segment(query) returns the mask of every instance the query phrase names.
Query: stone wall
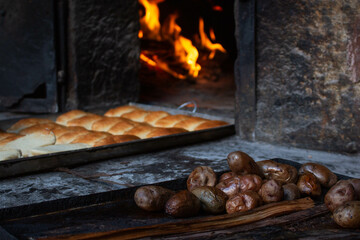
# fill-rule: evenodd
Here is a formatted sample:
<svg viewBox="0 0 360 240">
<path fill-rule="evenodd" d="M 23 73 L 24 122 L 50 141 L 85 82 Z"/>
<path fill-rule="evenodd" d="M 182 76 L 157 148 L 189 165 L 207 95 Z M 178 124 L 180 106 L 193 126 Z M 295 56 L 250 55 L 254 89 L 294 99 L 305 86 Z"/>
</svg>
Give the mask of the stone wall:
<svg viewBox="0 0 360 240">
<path fill-rule="evenodd" d="M 139 86 L 138 73 L 140 65 L 139 61 L 140 47 L 140 43 L 137 37 L 139 29 L 138 14 L 138 1 L 134 0 L 123 0 L 119 1 L 105 0 L 69 0 L 68 33 L 68 44 L 69 78 L 68 91 L 66 106 L 66 110 L 77 108 L 83 109 L 96 108 L 104 108 L 117 105 L 136 100 L 139 92 Z"/>
<path fill-rule="evenodd" d="M 360 151 L 360 4 L 359 0 L 335 1 L 309 0 L 292 0 L 288 1 L 276 0 L 257 0 L 256 5 L 255 51 L 256 61 L 256 106 L 254 111 L 256 114 L 253 135 L 249 134 L 255 140 L 277 143 L 299 147 L 330 151 L 355 152 Z"/>
</svg>

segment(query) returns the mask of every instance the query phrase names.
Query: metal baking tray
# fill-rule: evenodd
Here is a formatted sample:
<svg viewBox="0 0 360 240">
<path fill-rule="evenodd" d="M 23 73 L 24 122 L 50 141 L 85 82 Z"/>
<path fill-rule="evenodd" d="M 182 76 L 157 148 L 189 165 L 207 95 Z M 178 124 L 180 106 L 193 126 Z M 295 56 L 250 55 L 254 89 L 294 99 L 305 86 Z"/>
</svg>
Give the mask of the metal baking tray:
<svg viewBox="0 0 360 240">
<path fill-rule="evenodd" d="M 165 223 L 179 223 L 183 221 L 198 219 L 209 216 L 208 214 L 202 213 L 198 216 L 184 219 L 176 219 L 169 216 L 162 212 L 147 212 L 137 207 L 133 199 L 134 193 L 139 186 L 124 189 L 116 190 L 83 196 L 73 197 L 16 207 L 9 208 L 0 210 L 0 239 L 8 239 L 3 236 L 13 236 L 13 239 L 34 239 L 46 237 L 59 237 L 65 235 L 69 235 L 86 233 L 105 232 L 122 229 L 133 228 Z M 323 228 L 326 232 L 329 223 L 331 228 L 334 227 L 330 215 L 323 219 L 323 215 L 314 215 L 309 213 L 317 225 L 310 221 L 309 222 L 305 229 L 315 226 L 315 228 Z M 186 189 L 186 177 L 159 183 L 155 185 L 166 187 L 175 191 Z M 281 159 L 271 159 L 275 161 L 291 165 L 299 169 L 301 164 L 292 161 Z M 287 232 L 282 229 L 275 229 L 275 237 Z M 321 203 L 322 199 L 316 199 L 316 206 L 323 208 Z M 338 179 L 348 179 L 348 177 L 342 175 L 338 175 Z M 300 214 L 300 220 L 304 220 L 304 215 Z M 252 234 L 256 234 L 257 230 L 253 230 Z M 269 239 L 269 236 L 259 239 Z M 223 172 L 218 172 L 219 177 Z M 233 230 L 234 234 L 239 230 Z M 296 232 L 292 232 L 294 238 Z M 194 235 L 191 239 L 197 239 Z M 329 213 L 325 209 L 325 214 Z M 246 239 L 255 239 L 251 237 Z"/>
<path fill-rule="evenodd" d="M 11 177 L 41 171 L 54 169 L 59 167 L 72 166 L 103 160 L 135 154 L 144 153 L 179 146 L 198 143 L 211 140 L 217 139 L 235 134 L 234 119 L 225 118 L 182 110 L 143 104 L 131 103 L 128 105 L 135 105 L 147 110 L 157 111 L 161 110 L 169 112 L 171 114 L 182 114 L 201 117 L 212 120 L 222 120 L 230 124 L 214 128 L 171 135 L 139 140 L 97 147 L 55 153 L 16 159 L 0 161 L 0 178 Z M 5 130 L 8 128 L 20 119 L 18 119 L 0 121 L 0 129 Z M 52 114 L 50 115 L 31 116 L 33 117 L 46 118 L 54 120 L 61 114 Z M 105 114 L 105 110 L 92 111 L 98 114 Z"/>
</svg>

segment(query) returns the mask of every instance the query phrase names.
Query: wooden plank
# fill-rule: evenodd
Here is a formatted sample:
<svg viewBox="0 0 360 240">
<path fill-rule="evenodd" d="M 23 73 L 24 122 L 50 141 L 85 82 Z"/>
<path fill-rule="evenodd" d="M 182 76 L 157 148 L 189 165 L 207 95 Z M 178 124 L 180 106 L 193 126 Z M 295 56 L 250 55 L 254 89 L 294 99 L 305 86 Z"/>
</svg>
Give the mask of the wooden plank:
<svg viewBox="0 0 360 240">
<path fill-rule="evenodd" d="M 224 229 L 255 222 L 271 217 L 282 215 L 297 211 L 308 209 L 314 207 L 314 201 L 310 198 L 303 198 L 292 201 L 284 201 L 272 204 L 268 204 L 247 212 L 240 212 L 232 214 L 227 214 L 184 221 L 173 223 L 158 224 L 154 225 L 124 229 L 99 233 L 88 233 L 84 234 L 60 236 L 45 238 L 40 238 L 49 240 L 56 239 L 132 239 L 159 236 L 173 234 L 205 231 L 210 229 L 214 230 L 219 229 Z"/>
<path fill-rule="evenodd" d="M 217 230 L 209 229 L 205 231 L 198 233 L 190 233 L 180 234 L 162 237 L 162 239 L 174 240 L 181 239 L 196 239 L 209 238 L 220 235 L 222 236 L 222 239 L 226 239 L 227 237 L 231 239 L 236 239 L 236 235 L 240 235 L 245 232 L 249 233 L 253 230 L 269 226 L 277 226 L 289 224 L 302 222 L 306 221 L 310 219 L 314 219 L 329 213 L 329 211 L 324 203 L 311 208 L 301 211 L 296 212 L 282 216 L 272 218 L 268 218 L 254 223 L 237 226 L 229 229 L 223 229 Z"/>
</svg>

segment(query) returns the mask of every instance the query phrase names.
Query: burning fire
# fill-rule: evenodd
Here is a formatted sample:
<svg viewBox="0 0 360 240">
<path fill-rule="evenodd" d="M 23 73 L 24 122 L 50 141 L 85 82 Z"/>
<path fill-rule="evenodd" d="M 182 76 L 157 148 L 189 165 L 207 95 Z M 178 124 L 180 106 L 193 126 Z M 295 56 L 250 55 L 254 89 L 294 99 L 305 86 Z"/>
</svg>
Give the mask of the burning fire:
<svg viewBox="0 0 360 240">
<path fill-rule="evenodd" d="M 157 1 L 139 0 L 139 3 L 143 5 L 145 9 L 145 11 L 144 16 L 140 19 L 141 31 L 141 35 L 148 39 L 156 40 L 160 41 L 161 39 L 160 32 L 161 26 L 159 20 L 159 9 L 157 5 L 159 3 L 163 1 Z"/>
<path fill-rule="evenodd" d="M 222 47 L 222 45 L 218 43 L 212 43 L 204 31 L 204 22 L 202 18 L 200 18 L 199 21 L 199 30 L 201 43 L 202 47 L 203 47 L 210 51 L 209 58 L 209 59 L 213 59 L 217 50 L 222 52 L 226 54 L 226 50 Z M 211 29 L 210 33 L 210 37 L 215 40 L 215 35 L 212 29 Z"/>
<path fill-rule="evenodd" d="M 171 69 L 168 63 L 158 58 L 156 54 L 148 54 L 143 49 L 140 56 L 141 60 L 151 66 L 159 68 L 177 78 L 184 79 L 188 76 L 195 78 L 198 76 L 201 67 L 197 62 L 199 55 L 198 49 L 193 44 L 191 40 L 181 35 L 181 27 L 176 23 L 177 15 L 173 14 L 169 15 L 162 25 L 160 23 L 159 18 L 160 12 L 157 4 L 165 0 L 139 0 L 139 3 L 143 5 L 145 9 L 145 13 L 140 19 L 141 29 L 139 33 L 139 38 L 141 38 L 158 41 L 165 41 L 169 43 L 173 46 L 174 55 L 173 56 L 177 63 L 181 65 L 183 69 L 187 71 L 186 75 L 177 72 Z M 215 51 L 227 52 L 219 43 L 212 43 L 210 39 L 207 36 L 204 30 L 204 21 L 200 17 L 199 22 L 200 47 L 209 51 L 210 50 L 209 59 L 212 59 L 215 55 Z M 215 34 L 211 29 L 210 36 L 213 41 L 215 40 Z"/>
</svg>

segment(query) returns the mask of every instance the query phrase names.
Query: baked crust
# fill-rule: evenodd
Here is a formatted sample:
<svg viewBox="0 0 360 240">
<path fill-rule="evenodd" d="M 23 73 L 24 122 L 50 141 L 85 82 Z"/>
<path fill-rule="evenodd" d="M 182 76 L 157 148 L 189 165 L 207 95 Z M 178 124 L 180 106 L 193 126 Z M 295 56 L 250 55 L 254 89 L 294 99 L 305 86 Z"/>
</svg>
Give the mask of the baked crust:
<svg viewBox="0 0 360 240">
<path fill-rule="evenodd" d="M 58 126 L 60 126 L 59 125 L 53 122 L 49 122 L 51 123 L 47 123 L 37 124 L 32 126 L 24 129 L 19 132 L 19 134 L 26 135 L 41 131 L 42 130 L 44 129 L 51 130 Z"/>
<path fill-rule="evenodd" d="M 83 143 L 87 144 L 91 146 L 95 146 L 97 142 L 107 137 L 111 137 L 111 134 L 102 132 L 90 132 L 85 134 L 84 134 L 77 137 L 70 143 Z"/>
<path fill-rule="evenodd" d="M 116 136 L 109 136 L 102 139 L 98 141 L 94 144 L 94 147 L 100 146 L 113 144 L 120 143 L 137 140 L 141 138 L 131 135 L 118 135 Z"/>
<path fill-rule="evenodd" d="M 124 120 L 126 121 L 121 121 L 116 124 L 112 127 L 111 128 L 108 132 L 114 135 L 124 135 L 124 133 L 132 129 L 136 124 L 128 120 Z"/>
<path fill-rule="evenodd" d="M 0 141 L 0 146 L 2 146 L 6 145 L 6 144 L 11 142 L 24 136 L 22 135 L 13 135 L 15 136 L 10 136 L 1 140 Z"/>
<path fill-rule="evenodd" d="M 179 133 L 188 132 L 187 130 L 180 128 L 156 128 L 155 130 L 149 133 L 146 137 L 147 138 L 159 137 L 169 135 L 175 134 Z"/>
<path fill-rule="evenodd" d="M 223 126 L 228 124 L 227 122 L 216 120 L 210 120 L 212 121 L 208 121 L 201 124 L 194 129 L 195 130 L 202 130 L 212 128 Z"/>
<path fill-rule="evenodd" d="M 120 106 L 113 109 L 108 110 L 104 115 L 104 116 L 111 117 L 119 117 L 126 113 L 131 112 L 135 110 L 139 110 L 140 109 L 134 106 L 124 105 L 125 106 Z"/>
<path fill-rule="evenodd" d="M 192 131 L 201 124 L 206 122 L 208 121 L 210 121 L 203 118 L 197 117 L 191 117 L 186 119 L 182 121 L 181 121 L 174 125 L 175 128 L 183 128 L 189 131 Z"/>
<path fill-rule="evenodd" d="M 67 132 L 58 137 L 56 141 L 57 144 L 67 144 L 71 143 L 77 138 L 82 136 L 88 134 L 88 132 L 82 132 L 71 131 Z"/>
<path fill-rule="evenodd" d="M 136 136 L 132 135 L 117 135 L 113 136 L 113 137 L 116 143 L 121 143 L 130 141 L 139 140 L 140 138 Z"/>
<path fill-rule="evenodd" d="M 14 133 L 1 132 L 0 135 L 0 141 L 9 137 L 13 137 L 18 135 Z"/>
<path fill-rule="evenodd" d="M 37 124 L 50 123 L 52 123 L 52 121 L 48 119 L 36 118 L 25 118 L 27 119 L 22 119 L 17 122 L 10 127 L 7 131 L 7 132 L 12 133 L 18 133 L 22 130 L 26 128 L 30 127 Z"/>
<path fill-rule="evenodd" d="M 169 116 L 170 114 L 164 111 L 152 111 L 154 112 L 150 112 L 145 116 L 144 121 L 145 122 L 149 124 L 154 126 L 155 123 L 162 118 Z"/>
<path fill-rule="evenodd" d="M 101 131 L 108 132 L 112 127 L 121 122 L 127 121 L 121 118 L 115 117 L 103 117 L 103 118 L 93 123 L 91 130 L 96 131 Z"/>
<path fill-rule="evenodd" d="M 89 130 L 91 130 L 92 126 L 94 123 L 95 122 L 102 119 L 103 117 L 99 115 L 93 114 L 88 114 L 79 118 L 73 119 L 69 121 L 68 120 L 67 126 L 80 126 L 85 128 Z"/>
<path fill-rule="evenodd" d="M 132 120 L 132 121 L 139 122 L 144 122 L 145 117 L 149 114 L 149 112 L 142 110 L 135 110 L 130 112 L 129 112 L 122 115 L 121 116 L 121 117 Z"/>
<path fill-rule="evenodd" d="M 79 118 L 88 114 L 88 113 L 85 112 L 81 110 L 72 110 L 68 112 L 61 115 L 56 119 L 56 123 L 63 125 L 67 125 L 68 121 L 73 120 L 71 119 Z"/>
<path fill-rule="evenodd" d="M 169 128 L 173 127 L 178 123 L 181 121 L 185 120 L 189 118 L 190 118 L 190 116 L 182 115 L 170 115 L 168 116 L 167 116 L 158 120 L 155 124 L 156 127 L 162 127 Z"/>
<path fill-rule="evenodd" d="M 127 131 L 123 134 L 128 135 L 134 135 L 142 139 L 146 138 L 149 133 L 154 130 L 154 127 L 151 126 L 145 123 L 138 123 L 140 124 L 135 127 L 134 127 L 128 131 Z"/>
</svg>

